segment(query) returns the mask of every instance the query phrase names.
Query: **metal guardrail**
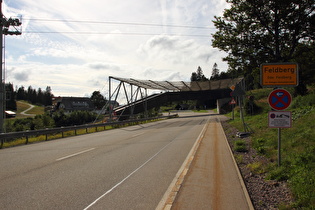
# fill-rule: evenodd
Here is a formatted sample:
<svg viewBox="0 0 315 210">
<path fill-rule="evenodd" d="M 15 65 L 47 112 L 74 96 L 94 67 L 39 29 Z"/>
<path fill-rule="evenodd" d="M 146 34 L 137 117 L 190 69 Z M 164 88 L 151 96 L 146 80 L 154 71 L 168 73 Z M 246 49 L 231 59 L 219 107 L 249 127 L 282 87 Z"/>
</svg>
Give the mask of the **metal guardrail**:
<svg viewBox="0 0 315 210">
<path fill-rule="evenodd" d="M 25 138 L 25 144 L 28 144 L 29 137 L 33 136 L 37 136 L 46 135 L 46 142 L 48 139 L 48 135 L 61 133 L 62 135 L 62 139 L 64 136 L 64 132 L 70 131 L 74 131 L 74 135 L 77 135 L 77 130 L 84 129 L 85 129 L 87 134 L 89 128 L 96 128 L 96 132 L 98 127 L 104 127 L 104 131 L 106 126 L 124 125 L 133 123 L 137 123 L 147 121 L 160 119 L 165 118 L 172 118 L 178 116 L 175 114 L 173 115 L 163 116 L 151 118 L 147 118 L 132 120 L 121 121 L 96 124 L 91 124 L 79 125 L 63 127 L 53 128 L 49 128 L 37 130 L 30 130 L 18 132 L 5 133 L 1 133 L 0 136 L 0 150 L 3 146 L 4 142 L 6 142 L 6 140 L 11 139 L 8 141 L 13 141 L 13 140 L 21 138 Z"/>
</svg>

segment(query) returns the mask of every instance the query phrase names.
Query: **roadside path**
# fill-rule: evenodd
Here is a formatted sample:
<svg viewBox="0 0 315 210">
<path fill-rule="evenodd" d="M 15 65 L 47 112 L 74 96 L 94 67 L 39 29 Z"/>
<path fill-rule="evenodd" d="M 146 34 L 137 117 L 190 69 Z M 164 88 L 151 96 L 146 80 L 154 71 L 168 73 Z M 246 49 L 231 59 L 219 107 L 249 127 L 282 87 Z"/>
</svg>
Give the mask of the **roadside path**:
<svg viewBox="0 0 315 210">
<path fill-rule="evenodd" d="M 26 104 L 30 106 L 29 108 L 20 113 L 21 115 L 30 116 L 35 116 L 35 114 L 29 114 L 25 113 L 27 112 L 34 108 L 35 106 L 34 105 L 22 102 L 19 102 L 25 104 Z"/>
<path fill-rule="evenodd" d="M 173 188 L 168 198 L 165 207 L 160 209 L 169 210 L 188 210 L 192 209 L 205 210 L 211 209 L 220 210 L 233 210 L 235 209 L 250 210 L 254 209 L 246 188 L 226 138 L 220 121 L 223 120 L 224 116 L 212 115 L 209 120 L 208 125 L 195 154 L 191 158 L 193 159 L 188 169 L 185 170 Z"/>
</svg>

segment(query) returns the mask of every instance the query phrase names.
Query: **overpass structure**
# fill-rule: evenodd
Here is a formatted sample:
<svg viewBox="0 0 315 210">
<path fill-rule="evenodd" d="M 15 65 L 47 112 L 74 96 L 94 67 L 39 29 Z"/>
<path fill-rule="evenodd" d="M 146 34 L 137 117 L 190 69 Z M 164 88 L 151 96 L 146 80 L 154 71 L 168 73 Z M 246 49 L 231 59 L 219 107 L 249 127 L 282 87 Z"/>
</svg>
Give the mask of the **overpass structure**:
<svg viewBox="0 0 315 210">
<path fill-rule="evenodd" d="M 235 87 L 234 92 L 244 92 L 245 86 L 243 78 L 226 79 L 211 81 L 194 81 L 190 82 L 178 81 L 164 81 L 142 80 L 127 78 L 113 77 L 109 77 L 109 104 L 114 101 L 117 101 L 118 97 L 122 95 L 126 100 L 126 104 L 116 107 L 109 105 L 109 114 L 111 119 L 114 115 L 116 119 L 123 120 L 131 118 L 135 115 L 141 113 L 147 114 L 148 110 L 160 106 L 169 102 L 188 100 L 214 100 L 231 97 L 231 87 Z M 148 90 L 154 90 L 158 92 L 150 95 L 148 95 Z"/>
</svg>

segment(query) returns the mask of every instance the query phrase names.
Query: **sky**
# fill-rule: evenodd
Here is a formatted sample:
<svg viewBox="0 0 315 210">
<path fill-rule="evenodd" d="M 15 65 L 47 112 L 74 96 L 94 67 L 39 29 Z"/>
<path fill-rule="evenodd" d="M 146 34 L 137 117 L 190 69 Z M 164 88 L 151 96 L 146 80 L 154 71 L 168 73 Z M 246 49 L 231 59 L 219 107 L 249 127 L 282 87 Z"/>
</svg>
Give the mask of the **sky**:
<svg viewBox="0 0 315 210">
<path fill-rule="evenodd" d="M 42 1 L 34 0 L 2 0 L 2 10 L 5 17 L 22 17 L 22 35 L 17 36 L 5 35 L 5 64 L 4 75 L 6 83 L 11 83 L 15 87 L 30 87 L 45 90 L 49 85 L 54 96 L 90 97 L 94 91 L 99 91 L 108 99 L 108 76 L 160 81 L 190 81 L 190 76 L 200 65 L 205 76 L 210 77 L 214 63 L 217 63 L 220 71 L 226 71 L 229 65 L 221 60 L 226 54 L 211 46 L 211 35 L 216 31 L 212 21 L 215 16 L 222 16 L 224 9 L 228 7 L 226 0 L 118 0 L 46 0 Z"/>
</svg>

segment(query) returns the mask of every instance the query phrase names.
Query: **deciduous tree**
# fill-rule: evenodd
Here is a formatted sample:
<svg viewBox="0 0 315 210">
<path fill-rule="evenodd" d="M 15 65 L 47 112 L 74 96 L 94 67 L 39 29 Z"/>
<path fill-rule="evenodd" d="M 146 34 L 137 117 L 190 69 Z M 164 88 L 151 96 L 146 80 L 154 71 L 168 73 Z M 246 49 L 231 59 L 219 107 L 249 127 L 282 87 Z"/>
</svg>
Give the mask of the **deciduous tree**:
<svg viewBox="0 0 315 210">
<path fill-rule="evenodd" d="M 233 71 L 237 75 L 246 75 L 248 83 L 259 82 L 259 64 L 269 62 L 282 62 L 295 61 L 296 51 L 300 45 L 311 45 L 314 41 L 315 36 L 314 29 L 315 18 L 314 13 L 315 8 L 314 1 L 306 0 L 276 0 L 272 1 L 268 0 L 226 0 L 230 4 L 230 8 L 225 10 L 222 17 L 215 17 L 214 23 L 218 31 L 213 35 L 212 46 L 220 49 L 228 53 L 228 56 L 223 59 L 229 63 L 229 71 Z"/>
</svg>

